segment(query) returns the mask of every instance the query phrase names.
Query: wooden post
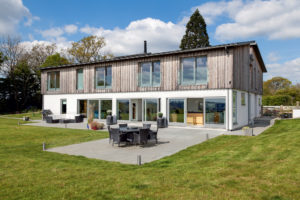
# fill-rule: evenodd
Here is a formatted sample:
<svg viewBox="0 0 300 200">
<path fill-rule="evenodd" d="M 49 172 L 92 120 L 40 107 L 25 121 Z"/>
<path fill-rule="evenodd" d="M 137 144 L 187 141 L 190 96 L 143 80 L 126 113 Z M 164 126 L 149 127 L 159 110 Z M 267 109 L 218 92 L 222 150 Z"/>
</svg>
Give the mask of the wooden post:
<svg viewBox="0 0 300 200">
<path fill-rule="evenodd" d="M 209 140 L 209 134 L 206 134 L 206 140 Z"/>
<path fill-rule="evenodd" d="M 141 155 L 138 155 L 137 158 L 137 165 L 141 165 Z"/>
</svg>

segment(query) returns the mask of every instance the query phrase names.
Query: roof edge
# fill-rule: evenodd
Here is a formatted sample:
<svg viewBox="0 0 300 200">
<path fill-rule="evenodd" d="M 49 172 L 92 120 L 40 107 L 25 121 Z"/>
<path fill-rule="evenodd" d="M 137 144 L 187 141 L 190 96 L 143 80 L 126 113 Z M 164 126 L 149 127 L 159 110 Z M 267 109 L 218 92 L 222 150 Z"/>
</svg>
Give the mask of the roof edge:
<svg viewBox="0 0 300 200">
<path fill-rule="evenodd" d="M 71 64 L 56 66 L 50 66 L 41 68 L 41 70 L 64 68 L 74 67 L 86 65 L 100 64 L 102 63 L 119 61 L 135 59 L 141 58 L 145 58 L 159 56 L 175 54 L 186 53 L 200 51 L 211 50 L 223 48 L 228 47 L 240 46 L 249 45 L 256 45 L 257 49 L 259 55 L 261 60 L 262 60 L 259 50 L 255 41 L 247 41 L 243 42 L 231 43 L 225 44 L 199 48 L 183 50 L 178 50 L 163 52 L 153 53 L 141 54 L 137 54 L 124 56 L 120 56 L 109 59 L 101 60 L 93 62 L 83 63 L 79 63 Z M 264 68 L 265 68 L 263 61 L 262 61 Z"/>
</svg>

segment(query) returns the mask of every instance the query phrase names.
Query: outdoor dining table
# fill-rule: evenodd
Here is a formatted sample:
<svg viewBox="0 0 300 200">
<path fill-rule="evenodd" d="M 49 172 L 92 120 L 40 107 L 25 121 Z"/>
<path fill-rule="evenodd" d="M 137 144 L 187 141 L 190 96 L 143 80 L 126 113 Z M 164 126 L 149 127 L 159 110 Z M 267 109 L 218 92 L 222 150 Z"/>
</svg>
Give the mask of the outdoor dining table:
<svg viewBox="0 0 300 200">
<path fill-rule="evenodd" d="M 128 138 L 131 142 L 132 143 L 138 144 L 137 143 L 138 137 L 137 139 L 136 135 L 137 134 L 139 134 L 139 127 L 129 127 L 125 129 L 120 129 L 120 132 L 122 132 L 122 134 L 126 134 L 127 140 Z M 134 133 L 135 133 L 136 133 L 135 135 Z"/>
</svg>

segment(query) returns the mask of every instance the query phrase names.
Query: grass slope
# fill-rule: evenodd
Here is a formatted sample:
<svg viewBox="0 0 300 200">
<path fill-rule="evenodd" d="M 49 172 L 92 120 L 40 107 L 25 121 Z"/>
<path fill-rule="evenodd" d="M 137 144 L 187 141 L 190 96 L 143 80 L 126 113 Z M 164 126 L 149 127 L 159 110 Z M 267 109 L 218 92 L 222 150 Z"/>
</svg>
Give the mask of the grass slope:
<svg viewBox="0 0 300 200">
<path fill-rule="evenodd" d="M 31 112 L 16 114 L 0 115 L 0 116 L 7 117 L 20 118 L 20 119 L 24 117 L 25 116 L 30 118 L 30 120 L 38 120 L 42 119 L 42 115 L 40 111 L 38 112 Z"/>
<path fill-rule="evenodd" d="M 78 130 L 21 126 L 16 126 L 18 120 L 10 120 L 0 119 L 0 199 L 221 199 L 268 199 L 272 200 L 287 199 L 300 199 L 300 120 L 291 120 L 279 121 L 272 127 L 257 137 L 227 136 L 222 136 L 189 148 L 176 154 L 154 162 L 140 166 L 129 165 L 86 158 L 78 156 L 73 156 L 41 151 L 43 141 L 47 141 L 52 146 L 62 145 L 81 142 L 106 137 L 107 133 L 84 130 Z"/>
</svg>

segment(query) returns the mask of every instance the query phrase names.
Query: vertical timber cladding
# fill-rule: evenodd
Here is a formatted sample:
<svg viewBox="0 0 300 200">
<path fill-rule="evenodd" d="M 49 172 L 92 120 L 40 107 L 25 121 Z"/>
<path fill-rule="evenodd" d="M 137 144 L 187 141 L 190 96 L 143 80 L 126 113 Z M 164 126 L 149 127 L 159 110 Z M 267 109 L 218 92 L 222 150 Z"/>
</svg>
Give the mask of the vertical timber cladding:
<svg viewBox="0 0 300 200">
<path fill-rule="evenodd" d="M 155 91 L 193 90 L 202 89 L 215 89 L 234 88 L 239 89 L 246 88 L 248 84 L 248 72 L 245 72 L 249 65 L 249 46 L 239 47 L 230 48 L 226 51 L 224 48 L 188 53 L 173 54 L 165 55 L 160 55 L 153 57 L 133 59 L 121 61 L 114 61 L 105 63 L 91 64 L 71 67 L 43 70 L 42 73 L 42 90 L 43 94 L 59 94 L 94 93 L 119 92 L 132 92 Z M 202 55 L 207 55 L 208 75 L 208 84 L 202 85 L 178 85 L 178 73 L 180 69 L 181 58 L 201 56 Z M 141 62 L 150 62 L 152 61 L 160 61 L 161 77 L 161 85 L 157 87 L 138 87 L 138 67 Z M 112 88 L 98 89 L 95 88 L 95 67 L 112 66 Z M 60 70 L 60 90 L 54 91 L 47 91 L 47 72 Z M 84 76 L 84 87 L 83 91 L 77 91 L 76 86 L 76 81 L 77 77 L 76 70 L 80 68 L 83 68 Z"/>
<path fill-rule="evenodd" d="M 235 47 L 233 50 L 233 88 L 236 89 L 244 91 L 249 91 L 250 87 L 249 88 L 250 72 L 250 46 L 248 45 L 243 46 Z"/>
<path fill-rule="evenodd" d="M 253 59 L 254 60 L 250 61 L 253 67 L 254 71 L 254 87 L 252 91 L 252 92 L 256 93 L 261 94 L 263 93 L 262 88 L 263 90 L 263 74 L 262 67 L 261 67 L 259 62 L 257 58 L 257 56 L 252 46 L 250 49 L 250 53 L 253 57 Z"/>
</svg>

